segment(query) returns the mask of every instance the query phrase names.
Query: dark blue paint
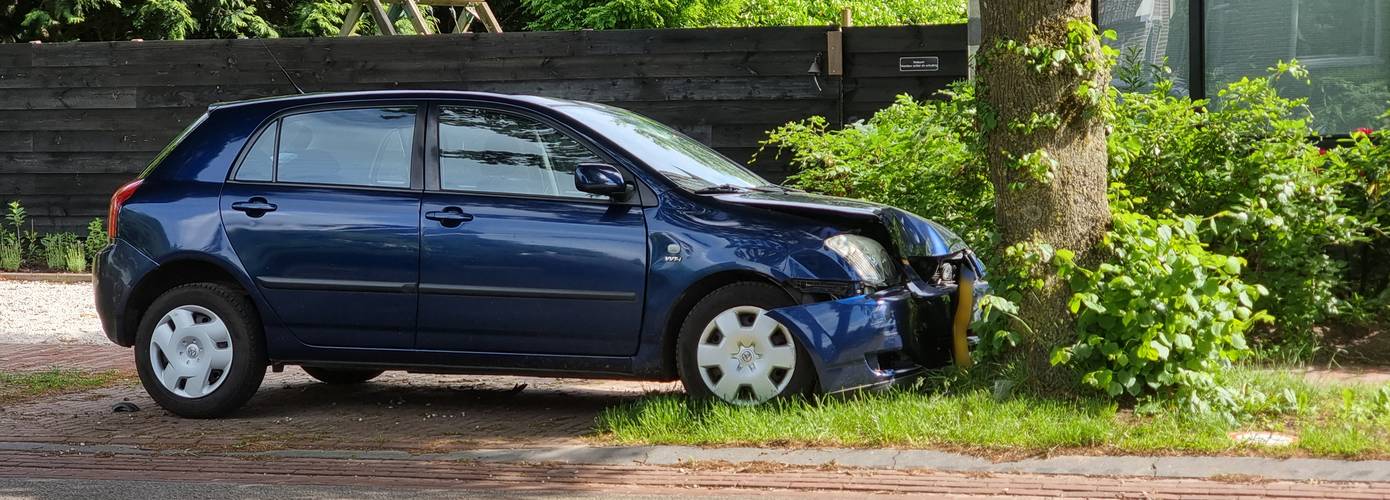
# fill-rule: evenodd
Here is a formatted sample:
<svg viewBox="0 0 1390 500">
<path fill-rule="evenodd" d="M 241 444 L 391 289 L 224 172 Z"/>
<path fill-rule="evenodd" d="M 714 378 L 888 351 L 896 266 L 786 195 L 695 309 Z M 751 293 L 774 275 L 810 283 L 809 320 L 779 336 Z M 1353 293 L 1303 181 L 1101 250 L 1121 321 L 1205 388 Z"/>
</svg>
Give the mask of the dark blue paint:
<svg viewBox="0 0 1390 500">
<path fill-rule="evenodd" d="M 654 379 L 672 378 L 671 325 L 680 322 L 673 308 L 691 288 L 730 276 L 761 279 L 780 285 L 799 298 L 791 280 L 852 281 L 856 278 L 839 256 L 823 248 L 825 237 L 870 226 L 881 228 L 902 257 L 943 256 L 963 250 L 961 239 L 929 221 L 883 205 L 793 192 L 698 196 L 677 188 L 596 129 L 565 114 L 566 100 L 441 91 L 397 91 L 298 96 L 219 106 L 154 168 L 121 212 L 117 242 L 101 254 L 96 267 L 98 308 L 109 337 L 128 346 L 135 335 L 126 307 L 130 296 L 157 270 L 193 260 L 223 270 L 245 288 L 260 312 L 272 361 L 344 363 L 436 371 L 498 372 Z M 420 187 L 384 190 L 226 182 L 228 174 L 249 137 L 278 114 L 300 108 L 352 102 L 482 104 L 544 118 L 601 152 L 638 188 L 620 203 L 446 193 Z M 914 331 L 914 301 L 924 299 L 901 284 L 872 294 L 814 301 L 773 311 L 809 350 L 825 391 L 886 384 L 905 374 L 877 365 L 877 354 L 900 349 L 903 335 Z M 371 290 L 315 289 L 315 280 L 355 280 Z M 273 210 L 234 210 L 236 202 L 273 203 Z"/>
<path fill-rule="evenodd" d="M 221 194 L 221 218 L 224 229 L 248 275 L 255 278 L 273 277 L 308 282 L 315 280 L 346 280 L 410 286 L 420 281 L 419 223 L 420 201 L 418 194 L 329 187 L 227 183 Z M 409 348 L 414 346 L 417 295 L 405 291 L 317 290 L 258 282 L 259 291 L 295 337 L 306 344 L 325 346 Z M 260 214 L 231 210 L 231 204 L 258 199 L 277 206 L 277 210 Z"/>
<path fill-rule="evenodd" d="M 419 348 L 458 351 L 631 356 L 637 348 L 647 268 L 645 220 L 640 206 L 583 200 L 519 198 L 451 193 L 426 193 L 422 210 L 426 212 L 455 208 L 473 218 L 452 228 L 432 220 L 421 220 L 423 248 L 420 258 Z M 519 291 L 550 296 L 507 296 L 506 289 L 526 289 Z M 483 295 L 478 289 L 500 289 L 504 292 Z M 596 297 L 565 297 L 585 292 Z"/>
</svg>

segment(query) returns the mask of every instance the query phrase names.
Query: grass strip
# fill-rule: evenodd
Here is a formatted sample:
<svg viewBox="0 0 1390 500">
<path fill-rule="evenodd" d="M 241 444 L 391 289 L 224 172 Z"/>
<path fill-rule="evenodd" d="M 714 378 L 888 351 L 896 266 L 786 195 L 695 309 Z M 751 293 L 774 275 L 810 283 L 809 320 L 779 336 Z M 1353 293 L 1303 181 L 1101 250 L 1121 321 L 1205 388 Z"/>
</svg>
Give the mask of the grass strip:
<svg viewBox="0 0 1390 500">
<path fill-rule="evenodd" d="M 0 404 L 8 404 L 39 397 L 90 390 L 109 386 L 131 378 L 128 374 L 118 371 L 89 372 L 69 369 L 51 369 L 46 371 L 28 372 L 20 372 L 0 371 Z"/>
<path fill-rule="evenodd" d="M 755 407 L 690 402 L 679 394 L 658 394 L 605 410 L 597 420 L 600 440 L 625 444 L 667 444 L 713 446 L 789 446 L 882 447 L 945 449 L 1001 458 L 1063 452 L 1082 454 L 1163 454 L 1313 456 L 1366 459 L 1390 457 L 1390 387 L 1350 383 L 1315 383 L 1289 371 L 1240 369 L 1231 374 L 1233 388 L 1262 395 L 1240 410 L 1238 418 L 1184 412 L 1175 404 L 1141 414 L 1099 397 L 1057 399 L 1021 394 L 999 397 L 984 387 L 907 389 L 812 401 L 779 401 Z M 1245 431 L 1273 431 L 1297 436 L 1293 446 L 1277 447 L 1239 443 L 1230 434 Z"/>
</svg>

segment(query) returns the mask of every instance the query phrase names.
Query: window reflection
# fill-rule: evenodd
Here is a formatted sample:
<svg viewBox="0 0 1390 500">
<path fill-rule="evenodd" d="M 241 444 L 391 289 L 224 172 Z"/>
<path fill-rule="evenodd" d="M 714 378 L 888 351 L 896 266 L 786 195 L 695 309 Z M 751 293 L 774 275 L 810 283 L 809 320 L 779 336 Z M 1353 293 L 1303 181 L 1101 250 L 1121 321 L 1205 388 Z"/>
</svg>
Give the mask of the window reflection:
<svg viewBox="0 0 1390 500">
<path fill-rule="evenodd" d="M 452 106 L 443 106 L 439 117 L 440 183 L 443 189 L 494 193 L 595 198 L 599 196 L 575 190 L 574 171 L 580 163 L 597 163 L 603 161 L 579 142 L 544 124 L 526 117 L 498 111 Z"/>
</svg>

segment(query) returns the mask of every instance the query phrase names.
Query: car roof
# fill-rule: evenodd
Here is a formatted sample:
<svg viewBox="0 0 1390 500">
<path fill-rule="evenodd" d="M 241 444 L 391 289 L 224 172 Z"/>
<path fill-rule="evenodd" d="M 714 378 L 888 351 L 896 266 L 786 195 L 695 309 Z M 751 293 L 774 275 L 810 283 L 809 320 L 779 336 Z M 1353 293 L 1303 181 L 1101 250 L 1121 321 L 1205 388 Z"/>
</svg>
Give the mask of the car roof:
<svg viewBox="0 0 1390 500">
<path fill-rule="evenodd" d="M 214 103 L 209 106 L 209 110 L 232 108 L 244 106 L 279 103 L 286 107 L 300 105 L 371 99 L 449 99 L 466 98 L 498 102 L 547 106 L 575 102 L 570 100 L 539 96 L 506 94 L 483 92 L 448 90 L 372 90 L 368 91 L 324 92 L 284 95 Z"/>
</svg>

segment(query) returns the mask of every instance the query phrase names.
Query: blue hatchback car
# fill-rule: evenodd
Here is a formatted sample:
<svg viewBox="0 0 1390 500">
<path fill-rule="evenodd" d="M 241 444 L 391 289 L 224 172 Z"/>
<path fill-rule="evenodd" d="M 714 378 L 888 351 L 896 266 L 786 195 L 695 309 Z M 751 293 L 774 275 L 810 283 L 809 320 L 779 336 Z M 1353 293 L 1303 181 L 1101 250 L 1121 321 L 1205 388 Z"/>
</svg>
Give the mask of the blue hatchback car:
<svg viewBox="0 0 1390 500">
<path fill-rule="evenodd" d="M 983 289 L 981 264 L 957 236 L 936 224 L 892 207 L 807 193 L 774 185 L 696 141 L 643 116 L 618 108 L 570 100 L 449 91 L 381 91 L 302 95 L 214 105 L 156 157 L 142 175 L 113 194 L 109 216 L 110 243 L 95 262 L 96 301 L 105 332 L 117 345 L 133 346 L 139 375 L 148 393 L 167 410 L 186 417 L 215 417 L 236 410 L 258 389 L 267 368 L 297 365 L 324 383 L 360 383 L 389 370 L 437 373 L 487 373 L 682 381 L 690 395 L 748 405 L 793 395 L 887 386 L 951 360 L 953 340 L 962 339 Z"/>
</svg>

